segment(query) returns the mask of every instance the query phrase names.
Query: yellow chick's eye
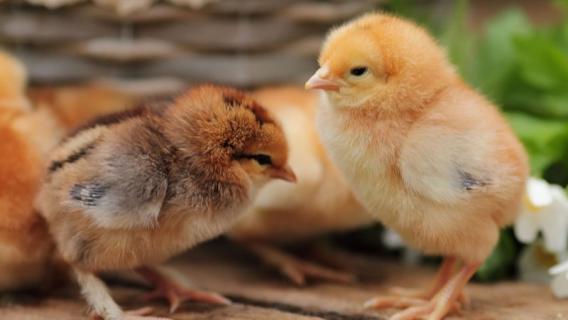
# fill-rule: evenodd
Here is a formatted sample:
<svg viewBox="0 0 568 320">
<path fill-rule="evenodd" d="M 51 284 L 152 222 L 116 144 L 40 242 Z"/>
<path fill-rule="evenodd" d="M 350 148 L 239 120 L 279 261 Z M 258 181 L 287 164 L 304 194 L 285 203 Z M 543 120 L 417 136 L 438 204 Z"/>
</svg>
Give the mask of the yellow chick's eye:
<svg viewBox="0 0 568 320">
<path fill-rule="evenodd" d="M 350 70 L 350 74 L 354 76 L 361 76 L 365 74 L 367 72 L 368 68 L 363 66 L 359 66 L 355 67 Z"/>
</svg>

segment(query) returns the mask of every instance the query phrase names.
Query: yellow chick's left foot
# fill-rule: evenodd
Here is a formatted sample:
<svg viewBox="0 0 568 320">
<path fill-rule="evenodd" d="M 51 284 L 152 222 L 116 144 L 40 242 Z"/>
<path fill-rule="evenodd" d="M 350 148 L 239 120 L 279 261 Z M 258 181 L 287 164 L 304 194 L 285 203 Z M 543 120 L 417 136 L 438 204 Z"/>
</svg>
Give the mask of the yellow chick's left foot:
<svg viewBox="0 0 568 320">
<path fill-rule="evenodd" d="M 406 320 L 417 319 L 440 320 L 453 311 L 459 310 L 463 304 L 467 302 L 463 294 L 464 287 L 475 273 L 481 264 L 479 263 L 469 263 L 464 265 L 458 273 L 448 281 L 437 292 L 429 301 L 420 298 L 404 297 L 380 297 L 369 300 L 365 305 L 366 308 L 375 308 L 379 309 L 391 307 L 408 308 L 393 315 L 389 320 Z M 445 262 L 442 267 L 439 276 L 443 274 L 444 269 L 449 263 Z"/>
<path fill-rule="evenodd" d="M 270 245 L 252 242 L 241 242 L 242 245 L 253 252 L 267 264 L 278 268 L 282 274 L 295 284 L 300 286 L 305 284 L 308 277 L 340 283 L 353 283 L 355 280 L 355 276 L 349 272 L 344 272 L 329 268 L 307 261 L 305 261 L 290 255 L 275 247 Z"/>
<path fill-rule="evenodd" d="M 222 305 L 230 305 L 231 301 L 224 297 L 216 293 L 200 291 L 188 288 L 177 283 L 177 281 L 171 278 L 156 268 L 148 267 L 141 267 L 135 270 L 138 273 L 155 286 L 155 290 L 141 297 L 145 300 L 150 300 L 164 298 L 169 302 L 170 308 L 169 310 L 171 314 L 176 311 L 183 302 L 188 301 L 202 302 L 202 303 Z"/>
<path fill-rule="evenodd" d="M 396 287 L 390 289 L 392 296 L 378 297 L 373 299 L 367 303 L 368 307 L 377 308 L 387 308 L 391 307 L 398 308 L 403 308 L 423 304 L 432 298 L 450 281 L 456 265 L 457 259 L 454 257 L 448 257 L 444 259 L 435 278 L 433 285 L 428 289 L 416 289 Z M 467 307 L 470 301 L 463 290 L 458 299 L 461 305 Z"/>
</svg>

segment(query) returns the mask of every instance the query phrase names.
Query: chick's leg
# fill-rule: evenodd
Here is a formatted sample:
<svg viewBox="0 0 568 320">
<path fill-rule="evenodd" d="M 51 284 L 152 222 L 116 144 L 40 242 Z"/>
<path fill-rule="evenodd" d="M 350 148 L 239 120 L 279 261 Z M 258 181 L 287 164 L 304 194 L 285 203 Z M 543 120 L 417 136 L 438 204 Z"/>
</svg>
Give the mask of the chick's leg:
<svg viewBox="0 0 568 320">
<path fill-rule="evenodd" d="M 391 289 L 392 293 L 398 296 L 404 296 L 412 298 L 430 299 L 449 281 L 455 268 L 456 264 L 456 257 L 446 257 L 443 261 L 436 275 L 433 285 L 428 289 L 412 289 L 396 287 Z"/>
<path fill-rule="evenodd" d="M 305 285 L 307 277 L 311 277 L 341 283 L 350 283 L 354 281 L 354 276 L 349 273 L 343 272 L 328 268 L 309 262 L 301 260 L 286 253 L 279 249 L 272 246 L 255 242 L 239 242 L 246 248 L 257 255 L 267 264 L 276 267 L 284 275 L 296 285 Z"/>
<path fill-rule="evenodd" d="M 451 278 L 453 272 L 456 265 L 456 258 L 452 257 L 444 258 L 444 260 L 438 271 L 433 284 L 429 289 L 423 290 L 418 289 L 396 288 L 390 289 L 394 296 L 383 296 L 374 298 L 365 303 L 365 308 L 375 308 L 377 309 L 394 307 L 397 308 L 402 308 L 424 304 L 435 295 L 440 289 L 444 287 Z M 463 298 L 464 302 L 467 299 Z"/>
<path fill-rule="evenodd" d="M 212 304 L 225 305 L 231 304 L 231 301 L 216 293 L 207 292 L 194 290 L 181 285 L 171 276 L 156 268 L 146 266 L 135 269 L 138 273 L 155 286 L 156 289 L 143 297 L 147 300 L 162 298 L 168 300 L 170 307 L 170 313 L 175 312 L 181 303 L 185 301 L 194 301 Z"/>
<path fill-rule="evenodd" d="M 456 310 L 459 304 L 459 300 L 465 286 L 474 274 L 481 264 L 479 263 L 474 263 L 470 264 L 467 264 L 441 289 L 438 292 L 427 304 L 411 307 L 392 316 L 389 320 L 410 320 L 420 318 L 420 319 L 424 318 L 428 320 L 441 320 L 452 311 Z"/>
<path fill-rule="evenodd" d="M 112 298 L 105 284 L 96 276 L 92 273 L 78 268 L 73 268 L 74 275 L 81 289 L 81 292 L 92 310 L 93 319 L 114 320 L 137 320 L 141 319 L 148 320 L 169 320 L 168 318 L 150 317 L 147 315 L 153 312 L 152 308 L 144 308 L 136 310 L 124 312 L 121 309 Z"/>
</svg>

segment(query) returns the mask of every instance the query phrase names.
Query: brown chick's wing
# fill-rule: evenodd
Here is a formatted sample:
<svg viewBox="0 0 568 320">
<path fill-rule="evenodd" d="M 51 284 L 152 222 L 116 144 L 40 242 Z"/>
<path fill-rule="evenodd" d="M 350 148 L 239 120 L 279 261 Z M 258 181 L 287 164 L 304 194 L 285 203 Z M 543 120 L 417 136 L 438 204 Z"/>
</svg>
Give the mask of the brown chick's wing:
<svg viewBox="0 0 568 320">
<path fill-rule="evenodd" d="M 125 126 L 113 131 L 112 135 L 107 133 L 104 137 L 106 143 L 97 146 L 97 141 L 92 141 L 87 138 L 95 131 L 105 131 L 106 128 L 96 127 L 78 134 L 60 148 L 58 156 L 65 155 L 51 162 L 49 169 L 53 179 L 63 179 L 66 190 L 60 194 L 64 201 L 68 202 L 71 207 L 80 210 L 92 218 L 99 226 L 107 228 L 127 228 L 137 226 L 147 226 L 155 224 L 160 212 L 167 188 L 167 178 L 162 160 L 151 156 L 147 149 L 153 146 L 139 145 L 138 141 L 132 141 L 128 138 L 123 139 L 123 131 L 140 130 L 141 126 Z M 150 134 L 142 131 L 138 134 L 132 134 L 131 137 Z M 82 142 L 85 143 L 77 145 L 77 141 Z"/>
</svg>

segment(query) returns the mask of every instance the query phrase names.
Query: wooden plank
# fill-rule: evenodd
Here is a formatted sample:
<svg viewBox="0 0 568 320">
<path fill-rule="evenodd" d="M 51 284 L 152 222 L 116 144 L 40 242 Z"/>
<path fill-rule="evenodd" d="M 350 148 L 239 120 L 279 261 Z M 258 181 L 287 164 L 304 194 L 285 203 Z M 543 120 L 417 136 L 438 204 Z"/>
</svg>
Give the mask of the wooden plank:
<svg viewBox="0 0 568 320">
<path fill-rule="evenodd" d="M 221 292 L 239 301 L 262 306 L 271 306 L 278 309 L 296 312 L 300 314 L 320 316 L 324 318 L 347 319 L 383 319 L 397 311 L 389 310 L 380 312 L 363 310 L 362 305 L 364 301 L 378 294 L 388 294 L 387 289 L 393 286 L 426 287 L 435 273 L 433 269 L 421 267 L 406 267 L 391 261 L 384 261 L 367 257 L 353 257 L 351 262 L 353 267 L 361 277 L 360 283 L 352 286 L 319 283 L 315 283 L 305 288 L 294 287 L 271 271 L 258 265 L 255 260 L 243 259 L 241 251 L 233 249 L 209 250 L 205 247 L 198 251 L 191 252 L 183 259 L 175 262 L 176 267 L 202 286 Z M 564 301 L 555 299 L 547 286 L 525 283 L 507 282 L 492 284 L 472 284 L 467 287 L 472 299 L 472 306 L 459 316 L 450 316 L 448 320 L 464 319 L 477 320 L 507 320 L 568 319 L 568 304 Z"/>
<path fill-rule="evenodd" d="M 246 17 L 218 17 L 206 15 L 196 15 L 189 19 L 163 24 L 145 24 L 137 27 L 137 33 L 149 37 L 186 45 L 193 49 L 210 50 L 263 50 L 284 45 L 290 41 L 313 34 L 320 34 L 325 32 L 328 26 L 311 26 L 294 23 L 287 19 L 276 17 L 258 17 L 253 19 Z"/>
<path fill-rule="evenodd" d="M 265 308 L 236 303 L 227 307 L 217 307 L 195 304 L 187 304 L 183 306 L 173 315 L 169 314 L 166 307 L 162 305 L 155 305 L 155 314 L 160 316 L 169 317 L 174 320 L 212 320 L 216 319 L 231 320 L 258 320 L 262 319 L 285 320 L 323 320 L 322 318 L 305 316 L 269 308 Z M 37 320 L 88 320 L 87 308 L 82 300 L 78 298 L 78 292 L 71 296 L 59 296 L 35 300 L 24 305 L 15 304 L 0 307 L 0 319 Z M 142 292 L 138 290 L 115 288 L 113 294 L 121 305 L 126 309 L 139 307 L 139 296 Z"/>
<path fill-rule="evenodd" d="M 65 83 L 105 78 L 124 78 L 147 79 L 162 77 L 178 78 L 191 83 L 210 82 L 229 84 L 242 87 L 258 86 L 264 84 L 277 83 L 304 82 L 317 67 L 315 60 L 310 57 L 294 55 L 290 53 L 277 53 L 246 55 L 241 56 L 228 54 L 188 54 L 177 56 L 164 60 L 148 61 L 142 64 L 114 64 L 91 60 L 70 54 L 63 54 L 54 52 L 30 50 L 23 48 L 15 52 L 30 71 L 30 79 L 35 83 Z"/>
<path fill-rule="evenodd" d="M 351 285 L 340 285 L 325 283 L 312 283 L 305 287 L 296 287 L 280 277 L 276 272 L 259 264 L 256 259 L 232 244 L 218 242 L 202 246 L 175 260 L 170 265 L 187 276 L 191 283 L 200 288 L 220 292 L 231 298 L 236 303 L 228 307 L 216 307 L 187 303 L 171 318 L 182 320 L 206 319 L 213 320 L 231 319 L 236 320 L 257 320 L 264 319 L 287 320 L 291 319 L 308 320 L 326 319 L 333 320 L 385 320 L 396 310 L 388 310 L 379 312 L 363 310 L 362 303 L 377 294 L 386 294 L 389 287 L 395 285 L 414 287 L 427 285 L 434 273 L 432 268 L 402 266 L 394 261 L 386 261 L 371 257 L 351 256 L 349 266 L 361 276 L 359 283 Z M 494 284 L 472 284 L 468 287 L 472 302 L 471 307 L 458 315 L 449 316 L 447 320 L 467 319 L 472 320 L 503 320 L 568 319 L 568 306 L 565 301 L 555 299 L 547 286 L 512 282 L 502 282 Z M 55 293 L 44 299 L 35 298 L 31 303 L 28 297 L 23 304 L 17 301 L 0 303 L 0 319 L 47 320 L 87 319 L 85 315 L 85 306 L 77 291 L 69 289 Z M 111 282 L 112 294 L 125 309 L 133 309 L 145 306 L 137 298 L 143 291 L 140 279 L 130 275 Z M 152 305 L 159 315 L 167 315 L 166 305 L 158 302 Z"/>
<path fill-rule="evenodd" d="M 118 36 L 120 32 L 119 26 L 111 23 L 100 23 L 97 21 L 80 16 L 74 15 L 72 10 L 59 10 L 55 12 L 34 11 L 8 10 L 0 8 L 0 39 L 6 42 L 44 44 L 54 44 L 67 43 L 70 41 L 85 40 L 97 37 L 112 36 Z"/>
</svg>

